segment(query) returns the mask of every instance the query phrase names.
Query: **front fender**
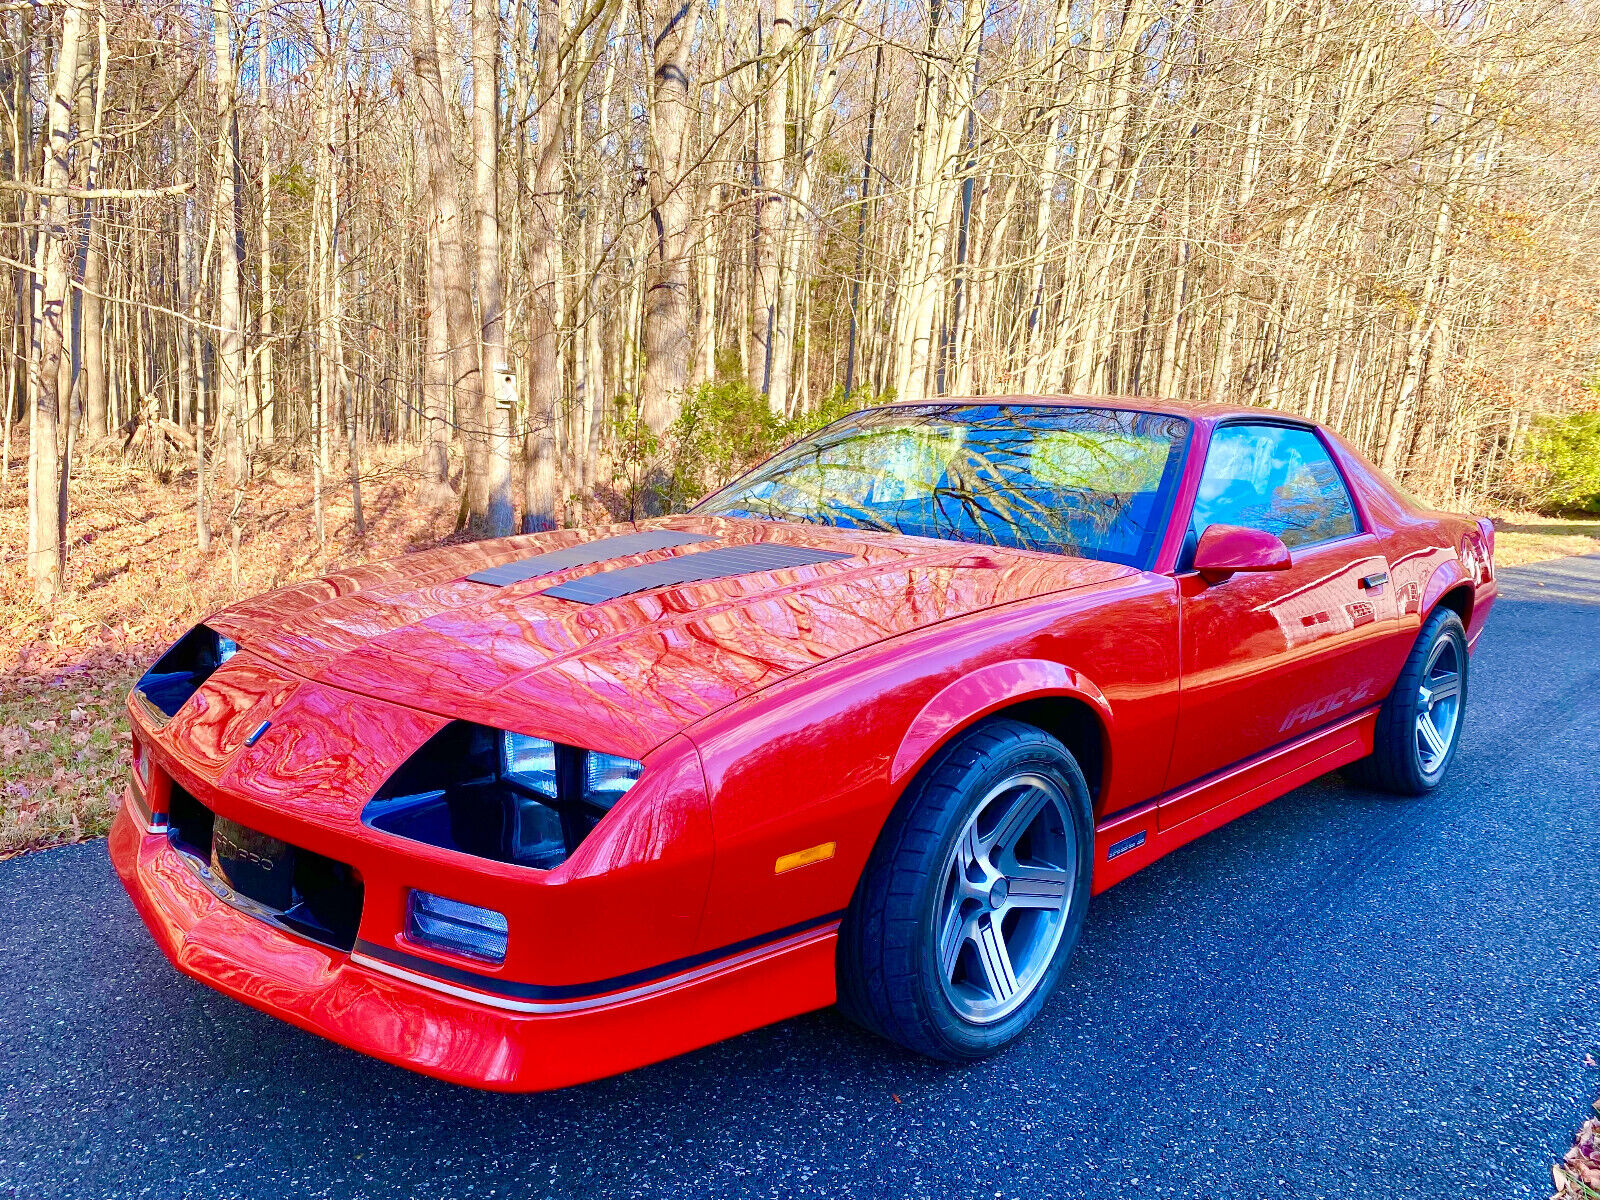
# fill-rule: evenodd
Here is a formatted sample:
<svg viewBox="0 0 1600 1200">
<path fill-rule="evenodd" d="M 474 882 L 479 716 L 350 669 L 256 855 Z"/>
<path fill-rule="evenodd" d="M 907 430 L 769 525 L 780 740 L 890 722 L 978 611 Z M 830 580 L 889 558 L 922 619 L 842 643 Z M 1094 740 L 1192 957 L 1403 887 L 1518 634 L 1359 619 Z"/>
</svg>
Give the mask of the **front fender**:
<svg viewBox="0 0 1600 1200">
<path fill-rule="evenodd" d="M 994 712 L 1022 701 L 1050 697 L 1071 697 L 1087 703 L 1096 711 L 1106 735 L 1103 742 L 1107 757 L 1102 767 L 1107 778 L 1110 774 L 1109 748 L 1113 723 L 1111 708 L 1100 688 L 1084 675 L 1059 663 L 1037 659 L 1014 659 L 988 664 L 947 685 L 923 706 L 911 723 L 894 756 L 889 777 L 896 788 L 902 786 L 953 734 Z"/>
</svg>

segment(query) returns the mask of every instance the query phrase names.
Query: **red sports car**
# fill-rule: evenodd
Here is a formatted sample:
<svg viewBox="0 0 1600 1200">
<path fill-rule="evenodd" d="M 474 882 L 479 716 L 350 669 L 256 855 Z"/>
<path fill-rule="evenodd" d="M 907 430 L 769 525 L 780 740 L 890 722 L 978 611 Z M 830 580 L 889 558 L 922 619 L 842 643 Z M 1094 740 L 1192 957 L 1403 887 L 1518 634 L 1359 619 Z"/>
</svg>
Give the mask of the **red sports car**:
<svg viewBox="0 0 1600 1200">
<path fill-rule="evenodd" d="M 447 1080 L 510 1091 L 550 1088 L 609 1075 L 831 1003 L 900 1045 L 947 1060 L 984 1056 L 1016 1038 L 1046 1003 L 1080 933 L 1091 896 L 1186 842 L 1326 771 L 1348 766 L 1365 785 L 1414 794 L 1437 786 L 1457 749 L 1472 649 L 1496 596 L 1488 522 L 1424 510 L 1327 430 L 1280 412 L 1103 399 L 1008 398 L 890 405 L 854 414 L 804 439 L 681 516 L 451 547 L 343 572 L 223 609 L 168 650 L 131 693 L 134 775 L 110 840 L 115 867 L 164 953 L 196 980 L 344 1045 Z"/>
</svg>

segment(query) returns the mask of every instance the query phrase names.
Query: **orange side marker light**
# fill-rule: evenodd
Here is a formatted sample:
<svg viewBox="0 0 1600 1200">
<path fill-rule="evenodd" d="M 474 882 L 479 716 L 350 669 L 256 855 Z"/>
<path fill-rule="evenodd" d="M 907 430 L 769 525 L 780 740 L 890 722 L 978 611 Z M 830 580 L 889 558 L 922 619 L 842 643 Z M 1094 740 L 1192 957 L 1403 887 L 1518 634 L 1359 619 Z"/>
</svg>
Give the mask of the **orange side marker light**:
<svg viewBox="0 0 1600 1200">
<path fill-rule="evenodd" d="M 836 842 L 830 841 L 781 856 L 776 860 L 774 870 L 775 875 L 780 875 L 795 869 L 834 857 L 836 849 Z"/>
</svg>

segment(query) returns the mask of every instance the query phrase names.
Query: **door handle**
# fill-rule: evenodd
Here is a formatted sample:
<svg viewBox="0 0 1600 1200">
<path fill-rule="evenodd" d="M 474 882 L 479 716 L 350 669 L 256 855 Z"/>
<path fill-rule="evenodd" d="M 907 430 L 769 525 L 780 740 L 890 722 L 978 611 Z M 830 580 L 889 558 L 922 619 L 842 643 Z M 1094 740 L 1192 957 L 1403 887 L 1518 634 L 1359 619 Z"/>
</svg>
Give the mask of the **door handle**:
<svg viewBox="0 0 1600 1200">
<path fill-rule="evenodd" d="M 1370 590 L 1380 587 L 1389 581 L 1389 574 L 1386 570 L 1375 572 L 1363 577 L 1359 581 L 1360 586 L 1365 590 Z"/>
</svg>

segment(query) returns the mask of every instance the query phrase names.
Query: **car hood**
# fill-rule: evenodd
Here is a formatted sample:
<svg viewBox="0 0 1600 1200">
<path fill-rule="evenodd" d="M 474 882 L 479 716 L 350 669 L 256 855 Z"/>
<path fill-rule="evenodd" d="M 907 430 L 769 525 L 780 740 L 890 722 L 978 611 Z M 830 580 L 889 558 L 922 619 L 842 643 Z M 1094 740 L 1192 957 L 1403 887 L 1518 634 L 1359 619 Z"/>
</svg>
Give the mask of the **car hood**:
<svg viewBox="0 0 1600 1200">
<path fill-rule="evenodd" d="M 997 605 L 1134 575 L 1133 568 L 1072 557 L 881 533 L 736 519 L 686 517 L 451 546 L 346 571 L 230 606 L 207 621 L 250 654 L 302 679 L 450 718 L 466 719 L 637 758 L 708 714 L 783 678 L 876 642 Z M 726 546 L 766 543 L 843 555 L 823 562 L 725 576 L 587 603 L 544 594 L 559 583 Z M 654 530 L 695 534 L 710 540 L 603 561 L 498 587 L 467 578 L 475 572 L 592 540 Z"/>
</svg>

